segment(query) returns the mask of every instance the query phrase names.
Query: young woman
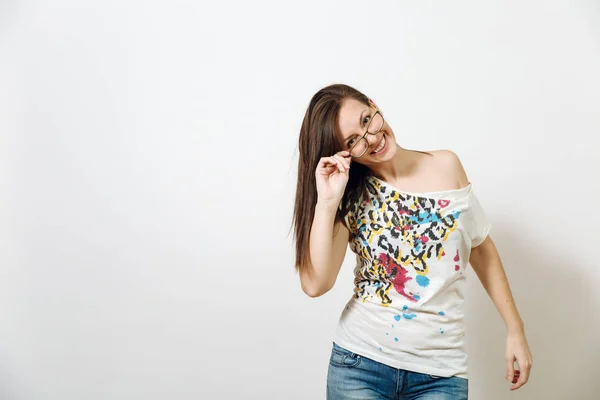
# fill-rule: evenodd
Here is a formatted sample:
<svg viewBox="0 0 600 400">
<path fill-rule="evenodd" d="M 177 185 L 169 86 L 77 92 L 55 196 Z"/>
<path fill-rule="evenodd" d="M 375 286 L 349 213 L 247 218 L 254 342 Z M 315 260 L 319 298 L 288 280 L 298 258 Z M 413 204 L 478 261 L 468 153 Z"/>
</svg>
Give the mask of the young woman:
<svg viewBox="0 0 600 400">
<path fill-rule="evenodd" d="M 405 149 L 396 143 L 396 136 L 373 101 L 349 85 L 335 84 L 322 89 L 313 96 L 305 115 L 300 132 L 298 178 L 293 222 L 296 245 L 296 265 L 303 291 L 310 297 L 321 296 L 333 287 L 349 244 L 356 257 L 354 292 L 341 314 L 332 344 L 327 381 L 327 399 L 468 399 L 468 384 L 463 305 L 466 267 L 469 262 L 506 323 L 507 331 L 505 358 L 507 379 L 513 391 L 527 382 L 533 360 L 524 332 L 524 326 L 516 308 L 497 249 L 489 235 L 490 225 L 458 157 L 450 150 L 424 152 Z"/>
</svg>

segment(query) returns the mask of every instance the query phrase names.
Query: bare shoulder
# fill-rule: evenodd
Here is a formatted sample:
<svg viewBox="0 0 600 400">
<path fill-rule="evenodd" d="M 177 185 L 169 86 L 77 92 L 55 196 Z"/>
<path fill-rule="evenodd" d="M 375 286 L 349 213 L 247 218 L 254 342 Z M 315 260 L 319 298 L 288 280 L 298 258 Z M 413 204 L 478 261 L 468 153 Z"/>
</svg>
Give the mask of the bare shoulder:
<svg viewBox="0 0 600 400">
<path fill-rule="evenodd" d="M 458 155 L 454 151 L 447 149 L 439 149 L 441 150 L 428 151 L 433 155 L 432 160 L 436 165 L 436 169 L 445 174 L 447 174 L 447 178 L 456 181 L 459 187 L 467 186 L 469 182 L 466 172 Z"/>
</svg>

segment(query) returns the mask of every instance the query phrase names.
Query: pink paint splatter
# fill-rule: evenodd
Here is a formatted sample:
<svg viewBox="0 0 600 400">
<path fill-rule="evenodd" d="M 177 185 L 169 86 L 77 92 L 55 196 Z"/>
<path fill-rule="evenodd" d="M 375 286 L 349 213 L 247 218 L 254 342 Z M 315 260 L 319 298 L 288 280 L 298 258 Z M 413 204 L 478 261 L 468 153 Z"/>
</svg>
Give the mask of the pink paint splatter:
<svg viewBox="0 0 600 400">
<path fill-rule="evenodd" d="M 408 271 L 400 265 L 391 257 L 387 254 L 383 253 L 378 256 L 380 262 L 384 267 L 390 280 L 392 283 L 396 292 L 413 302 L 417 301 L 413 296 L 406 293 L 405 283 L 412 279 L 411 277 L 407 276 Z"/>
</svg>

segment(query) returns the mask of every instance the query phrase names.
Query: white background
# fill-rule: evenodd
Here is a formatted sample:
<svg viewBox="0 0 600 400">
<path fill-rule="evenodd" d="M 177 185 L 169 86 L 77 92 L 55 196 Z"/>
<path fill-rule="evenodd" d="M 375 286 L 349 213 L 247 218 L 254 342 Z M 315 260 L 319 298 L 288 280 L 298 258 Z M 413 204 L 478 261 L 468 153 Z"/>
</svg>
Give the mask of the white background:
<svg viewBox="0 0 600 400">
<path fill-rule="evenodd" d="M 290 224 L 296 185 L 297 143 L 300 125 L 311 96 L 324 85 L 343 82 L 360 90 L 379 104 L 402 147 L 423 150 L 447 148 L 457 152 L 493 224 L 492 235 L 501 253 L 535 358 L 530 383 L 512 394 L 504 377 L 505 325 L 474 274 L 470 270 L 467 303 L 471 398 L 478 400 L 517 399 L 596 399 L 599 393 L 600 329 L 599 199 L 600 69 L 600 4 L 597 0 L 416 2 L 318 2 L 3 1 L 0 10 L 0 400 L 191 399 L 323 399 L 331 340 L 339 314 L 352 292 L 353 254 L 349 251 L 335 288 L 315 300 L 303 294 L 296 273 Z"/>
</svg>

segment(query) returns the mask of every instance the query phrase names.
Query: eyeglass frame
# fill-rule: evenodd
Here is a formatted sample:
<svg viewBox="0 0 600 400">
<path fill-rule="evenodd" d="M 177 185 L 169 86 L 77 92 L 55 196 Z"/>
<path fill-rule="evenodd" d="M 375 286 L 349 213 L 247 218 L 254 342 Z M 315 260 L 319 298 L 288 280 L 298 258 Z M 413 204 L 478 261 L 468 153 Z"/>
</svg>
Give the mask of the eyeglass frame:
<svg viewBox="0 0 600 400">
<path fill-rule="evenodd" d="M 358 139 L 356 143 L 352 145 L 352 147 L 348 150 L 352 158 L 360 158 L 366 153 L 370 146 L 370 144 L 366 137 L 367 134 L 376 135 L 380 132 L 383 127 L 385 123 L 385 120 L 382 113 L 378 110 L 373 114 L 365 132 L 360 139 Z M 372 133 L 368 131 L 372 122 L 374 118 L 378 112 L 382 119 L 382 123 L 381 126 L 376 133 Z M 367 144 L 367 146 L 364 151 L 360 156 L 356 156 L 352 155 L 352 151 L 354 147 L 360 143 L 360 140 L 365 140 Z"/>
</svg>

